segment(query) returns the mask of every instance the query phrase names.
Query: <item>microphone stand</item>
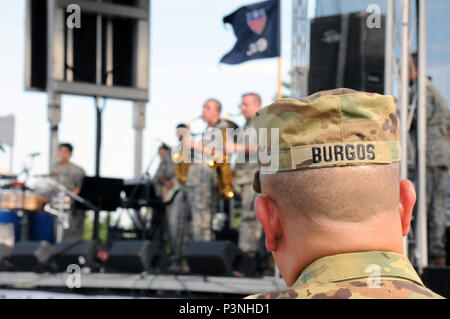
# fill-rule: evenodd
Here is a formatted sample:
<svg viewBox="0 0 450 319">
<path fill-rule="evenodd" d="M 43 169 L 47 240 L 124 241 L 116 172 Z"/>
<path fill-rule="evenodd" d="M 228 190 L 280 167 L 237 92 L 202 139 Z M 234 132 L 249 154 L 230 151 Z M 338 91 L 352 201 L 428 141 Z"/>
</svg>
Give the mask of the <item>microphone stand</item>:
<svg viewBox="0 0 450 319">
<path fill-rule="evenodd" d="M 25 241 L 28 240 L 29 234 L 28 223 L 29 225 L 28 216 L 26 213 L 25 204 L 26 200 L 25 199 L 27 187 L 26 185 L 28 181 L 31 169 L 32 169 L 34 158 L 40 155 L 39 153 L 35 153 L 31 154 L 27 154 L 29 155 L 26 157 L 30 157 L 31 161 L 27 166 L 26 162 L 22 170 L 18 175 L 19 176 L 23 174 L 25 174 L 25 179 L 22 186 L 21 185 L 22 199 L 22 203 L 21 208 L 18 212 L 18 215 L 21 216 L 21 241 Z"/>
<path fill-rule="evenodd" d="M 57 223 L 57 242 L 61 242 L 63 238 L 63 232 L 64 228 L 68 228 L 68 224 L 67 215 L 64 211 L 64 205 L 59 205 L 60 210 L 59 211 L 50 207 L 51 206 L 47 204 L 44 208 L 45 211 L 57 217 L 58 222 Z M 49 180 L 58 191 L 68 196 L 74 200 L 86 206 L 90 209 L 94 211 L 100 211 L 100 208 L 93 204 L 88 200 L 82 198 L 71 191 L 66 187 L 59 182 L 52 178 L 49 178 Z"/>
</svg>

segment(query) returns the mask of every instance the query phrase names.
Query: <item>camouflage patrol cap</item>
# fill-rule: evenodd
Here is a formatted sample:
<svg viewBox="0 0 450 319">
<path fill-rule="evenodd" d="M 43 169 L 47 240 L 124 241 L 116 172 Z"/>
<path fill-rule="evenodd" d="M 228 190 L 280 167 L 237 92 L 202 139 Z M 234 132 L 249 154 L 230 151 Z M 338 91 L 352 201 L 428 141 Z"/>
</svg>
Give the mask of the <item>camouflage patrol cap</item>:
<svg viewBox="0 0 450 319">
<path fill-rule="evenodd" d="M 254 126 L 258 135 L 258 161 L 260 169 L 255 175 L 254 188 L 256 192 L 261 193 L 259 174 L 263 174 L 298 170 L 352 165 L 387 164 L 400 161 L 400 125 L 396 110 L 397 100 L 392 96 L 361 92 L 349 89 L 342 88 L 333 90 L 319 92 L 304 99 L 296 99 L 290 98 L 278 100 L 258 111 L 253 118 Z M 261 159 L 262 154 L 270 155 L 273 151 L 278 153 L 278 161 L 275 171 L 270 171 Z M 272 140 L 277 138 L 272 132 L 273 127 L 278 130 L 278 150 L 271 150 Z M 272 168 L 274 163 L 269 163 Z"/>
</svg>

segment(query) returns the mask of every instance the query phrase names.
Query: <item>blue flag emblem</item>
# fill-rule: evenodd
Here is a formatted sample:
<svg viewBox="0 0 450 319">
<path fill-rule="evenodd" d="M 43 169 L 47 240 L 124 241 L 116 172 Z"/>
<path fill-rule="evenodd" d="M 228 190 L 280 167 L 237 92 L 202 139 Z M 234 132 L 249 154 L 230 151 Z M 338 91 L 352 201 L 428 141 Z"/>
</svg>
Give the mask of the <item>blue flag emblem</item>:
<svg viewBox="0 0 450 319">
<path fill-rule="evenodd" d="M 229 15 L 223 18 L 223 22 L 231 24 L 237 39 L 236 43 L 232 50 L 222 57 L 220 62 L 230 64 L 238 64 L 249 60 L 267 58 L 280 56 L 280 4 L 279 0 L 269 0 L 242 7 Z"/>
<path fill-rule="evenodd" d="M 252 31 L 259 35 L 261 35 L 265 28 L 267 19 L 266 14 L 264 9 L 259 9 L 249 12 L 248 11 L 246 15 L 247 19 L 247 22 L 249 26 Z"/>
</svg>

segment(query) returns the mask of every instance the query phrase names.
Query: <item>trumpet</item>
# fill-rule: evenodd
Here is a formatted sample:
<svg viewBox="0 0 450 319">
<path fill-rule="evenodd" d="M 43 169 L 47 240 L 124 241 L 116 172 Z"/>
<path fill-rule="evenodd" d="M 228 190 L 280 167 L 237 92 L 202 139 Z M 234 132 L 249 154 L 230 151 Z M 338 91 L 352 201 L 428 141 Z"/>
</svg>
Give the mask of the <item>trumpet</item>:
<svg viewBox="0 0 450 319">
<path fill-rule="evenodd" d="M 225 113 L 222 117 L 221 121 L 226 121 L 230 118 L 234 118 L 240 116 L 242 116 L 242 112 L 237 112 L 239 113 Z"/>
<path fill-rule="evenodd" d="M 185 184 L 189 167 L 188 159 L 186 158 L 186 154 L 184 154 L 181 150 L 180 152 L 174 153 L 172 157 L 172 161 L 176 163 L 174 167 L 174 169 L 175 177 L 180 184 Z M 190 120 L 186 125 L 187 129 L 190 130 L 190 128 L 194 122 L 202 118 L 202 116 L 199 116 L 195 118 Z"/>
</svg>

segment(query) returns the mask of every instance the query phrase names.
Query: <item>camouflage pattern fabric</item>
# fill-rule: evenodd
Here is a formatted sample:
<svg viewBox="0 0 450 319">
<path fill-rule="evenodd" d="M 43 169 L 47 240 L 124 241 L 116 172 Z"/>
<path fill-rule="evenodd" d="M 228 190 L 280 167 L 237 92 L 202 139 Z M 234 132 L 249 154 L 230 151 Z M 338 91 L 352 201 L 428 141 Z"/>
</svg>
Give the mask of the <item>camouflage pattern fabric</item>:
<svg viewBox="0 0 450 319">
<path fill-rule="evenodd" d="M 84 178 L 86 174 L 84 170 L 80 167 L 70 162 L 64 166 L 60 166 L 59 161 L 52 166 L 51 171 L 52 174 L 57 174 L 55 179 L 66 187 L 70 190 L 81 187 Z"/>
<path fill-rule="evenodd" d="M 255 173 L 258 168 L 258 164 L 256 163 L 249 163 L 249 156 L 246 156 L 246 163 L 236 163 L 234 173 L 234 178 L 233 182 L 238 185 L 251 184 L 253 183 L 253 178 Z M 253 125 L 252 121 L 247 121 L 245 125 L 241 128 L 245 131 L 246 130 L 253 127 Z"/>
<path fill-rule="evenodd" d="M 251 256 L 255 258 L 260 249 L 261 240 L 262 232 L 262 227 L 257 218 L 254 209 L 254 201 L 257 194 L 254 192 L 252 184 L 244 184 L 241 188 L 242 206 L 241 217 L 241 221 L 239 229 L 239 241 L 238 245 L 241 250 Z"/>
<path fill-rule="evenodd" d="M 449 123 L 448 121 L 450 112 L 447 104 L 443 96 L 430 80 L 427 80 L 426 87 L 426 112 L 427 116 L 426 151 L 426 164 L 427 168 L 426 181 L 427 203 L 428 245 L 428 254 L 430 259 L 434 259 L 441 258 L 446 256 L 445 245 L 445 203 L 448 184 L 448 168 L 450 165 L 450 144 L 447 138 Z M 408 153 L 408 167 L 410 171 L 408 178 L 414 180 L 417 161 L 417 110 L 414 115 L 409 134 Z"/>
<path fill-rule="evenodd" d="M 192 241 L 206 241 L 213 240 L 212 223 L 213 216 L 218 212 L 219 202 L 219 194 L 216 177 L 216 170 L 208 166 L 208 163 L 191 163 L 187 175 L 186 185 L 188 193 L 188 198 L 191 215 L 192 235 Z M 206 145 L 211 142 L 203 138 L 203 144 Z"/>
<path fill-rule="evenodd" d="M 242 205 L 241 210 L 241 220 L 239 228 L 239 241 L 238 245 L 241 250 L 251 256 L 255 257 L 260 248 L 261 237 L 262 233 L 262 227 L 256 217 L 253 204 L 256 197 L 256 194 L 253 189 L 253 179 L 258 167 L 258 163 L 249 163 L 249 156 L 246 156 L 246 163 L 236 163 L 234 173 L 234 178 L 233 183 L 240 186 L 241 190 Z M 243 128 L 244 131 L 249 128 L 253 127 L 252 121 L 247 121 Z"/>
<path fill-rule="evenodd" d="M 448 122 L 447 118 L 449 113 L 448 105 L 443 96 L 430 80 L 427 80 L 426 87 L 426 112 L 427 116 L 426 127 L 426 163 L 427 167 L 437 167 L 441 166 L 450 167 L 450 152 L 449 145 L 447 141 Z M 416 164 L 417 148 L 416 150 L 417 132 L 417 109 L 416 111 L 411 124 L 410 133 L 411 144 L 409 145 L 410 149 L 408 151 L 408 162 L 411 163 L 411 167 L 414 168 Z"/>
<path fill-rule="evenodd" d="M 159 180 L 160 177 L 164 177 L 165 179 L 170 180 L 174 178 L 175 177 L 174 168 L 174 164 L 171 157 L 171 153 L 170 150 L 166 152 L 165 156 L 161 159 L 160 164 L 153 178 L 154 181 L 156 185 L 156 189 L 155 189 L 158 196 L 162 196 L 162 190 L 164 186 L 163 182 Z"/>
<path fill-rule="evenodd" d="M 350 253 L 324 257 L 316 260 L 304 269 L 293 286 L 283 291 L 260 294 L 249 296 L 245 299 L 369 299 L 442 299 L 443 297 L 426 288 L 406 257 L 398 253 L 377 251 Z"/>
<path fill-rule="evenodd" d="M 257 130 L 259 143 L 258 148 L 260 153 L 271 153 L 271 128 L 279 128 L 279 159 L 278 172 L 302 169 L 318 168 L 349 165 L 386 164 L 400 161 L 400 125 L 396 110 L 397 101 L 394 97 L 372 93 L 360 92 L 348 89 L 336 89 L 336 90 L 320 92 L 300 100 L 291 98 L 278 100 L 257 112 L 253 120 Z M 267 128 L 267 137 L 260 140 L 260 136 L 262 128 Z M 269 166 L 260 161 L 260 166 Z M 265 167 L 260 167 L 262 174 Z M 255 184 L 255 190 L 259 189 Z"/>
<path fill-rule="evenodd" d="M 81 188 L 85 175 L 86 175 L 84 169 L 70 162 L 64 166 L 60 166 L 58 161 L 52 166 L 51 171 L 52 174 L 57 174 L 55 179 L 71 191 L 77 188 Z M 63 236 L 64 240 L 72 240 L 74 241 L 83 239 L 84 229 L 85 211 L 80 209 L 73 209 L 73 203 L 72 205 L 72 209 L 69 214 L 69 229 L 64 229 Z"/>
<path fill-rule="evenodd" d="M 182 256 L 184 250 L 191 241 L 191 231 L 189 205 L 187 187 L 182 186 L 175 196 L 172 203 L 166 207 L 166 224 L 168 229 L 166 237 L 172 248 L 173 253 L 177 256 Z"/>
</svg>

